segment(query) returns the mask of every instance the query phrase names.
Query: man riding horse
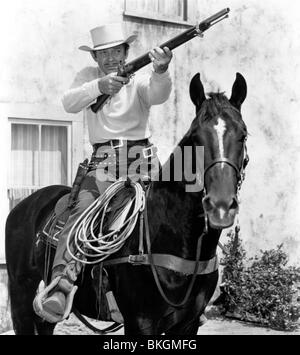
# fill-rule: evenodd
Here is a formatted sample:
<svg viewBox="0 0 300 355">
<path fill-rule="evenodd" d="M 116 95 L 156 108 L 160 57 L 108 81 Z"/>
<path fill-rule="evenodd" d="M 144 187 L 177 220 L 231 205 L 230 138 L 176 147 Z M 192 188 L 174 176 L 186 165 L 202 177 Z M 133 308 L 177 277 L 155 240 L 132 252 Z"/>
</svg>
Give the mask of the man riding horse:
<svg viewBox="0 0 300 355">
<path fill-rule="evenodd" d="M 139 176 L 150 175 L 148 170 L 158 169 L 159 163 L 154 147 L 149 140 L 150 134 L 149 120 L 150 106 L 164 103 L 169 97 L 172 87 L 168 66 L 172 58 L 172 52 L 166 47 L 162 49 L 156 46 L 148 55 L 153 63 L 153 71 L 148 75 L 139 75 L 130 79 L 117 75 L 118 67 L 124 64 L 128 56 L 129 46 L 138 37 L 134 35 L 126 37 L 120 24 L 111 24 L 95 28 L 90 31 L 94 47 L 82 46 L 79 49 L 89 52 L 99 67 L 87 67 L 78 73 L 71 88 L 64 93 L 62 100 L 63 105 L 67 113 L 77 113 L 84 110 L 87 121 L 90 141 L 93 147 L 93 152 L 88 172 L 83 181 L 74 207 L 60 235 L 52 270 L 52 286 L 59 277 L 59 282 L 53 288 L 43 302 L 43 318 L 52 323 L 60 321 L 65 313 L 67 295 L 72 291 L 77 277 L 80 271 L 80 265 L 75 263 L 67 249 L 67 240 L 72 227 L 80 215 L 115 181 L 124 175 L 120 168 L 126 164 L 125 175 L 132 160 L 127 159 L 128 148 L 136 147 L 135 152 L 140 154 L 145 171 L 139 171 Z M 104 94 L 111 95 L 110 101 L 102 109 L 95 113 L 91 107 L 99 96 Z M 122 150 L 126 152 L 126 160 L 122 161 Z M 115 169 L 113 174 L 112 164 Z"/>
</svg>

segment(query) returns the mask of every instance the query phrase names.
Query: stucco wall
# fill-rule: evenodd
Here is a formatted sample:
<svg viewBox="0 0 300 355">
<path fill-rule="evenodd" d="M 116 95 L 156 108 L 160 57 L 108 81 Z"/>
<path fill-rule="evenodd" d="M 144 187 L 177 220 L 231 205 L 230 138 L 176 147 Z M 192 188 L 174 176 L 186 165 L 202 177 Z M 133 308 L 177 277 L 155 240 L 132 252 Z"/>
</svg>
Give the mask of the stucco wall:
<svg viewBox="0 0 300 355">
<path fill-rule="evenodd" d="M 243 107 L 243 116 L 250 133 L 248 148 L 251 160 L 241 195 L 242 200 L 240 218 L 243 238 L 250 253 L 273 247 L 283 242 L 292 263 L 299 262 L 299 205 L 300 201 L 299 130 L 298 106 L 299 102 L 300 27 L 300 6 L 293 0 L 280 1 L 236 0 L 199 0 L 198 19 L 202 20 L 225 7 L 231 7 L 230 18 L 218 24 L 207 32 L 203 39 L 196 39 L 175 50 L 170 70 L 174 81 L 174 89 L 170 99 L 165 105 L 153 109 L 151 117 L 154 142 L 159 146 L 161 161 L 165 160 L 172 148 L 188 127 L 194 115 L 194 110 L 188 96 L 189 81 L 196 72 L 200 72 L 207 91 L 218 88 L 229 95 L 237 70 L 244 75 L 248 84 L 248 97 Z M 87 54 L 77 50 L 78 46 L 90 42 L 88 30 L 100 24 L 122 20 L 123 0 L 51 0 L 12 0 L 4 5 L 6 11 L 1 11 L 0 38 L 2 45 L 0 61 L 0 105 L 6 103 L 16 104 L 20 103 L 59 106 L 61 93 L 69 86 L 76 72 L 92 62 Z M 179 26 L 163 27 L 143 21 L 135 22 L 125 19 L 129 30 L 140 30 L 140 39 L 132 48 L 131 58 L 166 40 L 183 29 Z M 2 162 L 4 165 L 9 143 L 5 127 L 0 133 Z M 4 197 L 7 185 L 6 176 L 0 178 L 0 197 Z M 90 151 L 87 136 L 84 136 L 84 148 L 87 155 Z M 3 233 L 1 233 L 0 259 L 3 254 Z"/>
</svg>

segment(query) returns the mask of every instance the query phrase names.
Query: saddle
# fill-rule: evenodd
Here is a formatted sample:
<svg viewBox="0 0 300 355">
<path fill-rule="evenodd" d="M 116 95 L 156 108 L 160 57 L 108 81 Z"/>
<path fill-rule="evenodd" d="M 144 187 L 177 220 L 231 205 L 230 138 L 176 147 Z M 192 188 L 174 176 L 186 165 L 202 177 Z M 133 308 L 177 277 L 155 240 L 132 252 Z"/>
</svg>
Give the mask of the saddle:
<svg viewBox="0 0 300 355">
<path fill-rule="evenodd" d="M 70 192 L 60 198 L 56 204 L 53 210 L 47 220 L 42 230 L 38 234 L 38 238 L 45 242 L 49 244 L 56 249 L 61 231 L 62 231 L 71 213 L 72 209 L 68 206 L 69 204 Z"/>
<path fill-rule="evenodd" d="M 71 213 L 72 209 L 70 206 L 70 192 L 60 198 L 56 204 L 53 211 L 48 218 L 43 228 L 39 233 L 38 237 L 44 241 L 48 243 L 54 248 L 56 248 L 58 243 L 60 234 L 62 231 Z M 131 205 L 127 205 L 128 198 L 130 197 L 131 191 L 130 189 L 125 189 L 123 193 L 117 196 L 114 200 L 111 207 L 107 209 L 106 214 L 105 229 L 110 230 L 118 230 L 123 224 L 130 210 Z"/>
</svg>

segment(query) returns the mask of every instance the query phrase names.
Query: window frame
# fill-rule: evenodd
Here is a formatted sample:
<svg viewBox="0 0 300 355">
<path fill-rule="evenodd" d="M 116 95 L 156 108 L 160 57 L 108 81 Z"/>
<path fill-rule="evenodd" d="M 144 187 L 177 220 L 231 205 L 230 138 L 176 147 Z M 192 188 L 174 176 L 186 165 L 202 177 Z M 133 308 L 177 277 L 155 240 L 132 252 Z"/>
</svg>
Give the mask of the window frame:
<svg viewBox="0 0 300 355">
<path fill-rule="evenodd" d="M 147 20 L 155 22 L 159 22 L 163 23 L 180 25 L 188 27 L 194 26 L 194 24 L 189 21 L 188 16 L 188 0 L 182 0 L 183 2 L 183 11 L 182 20 L 178 19 L 172 19 L 164 16 L 160 16 L 154 12 L 152 13 L 143 13 L 136 11 L 128 10 L 127 7 L 127 0 L 124 0 L 123 11 L 123 17 L 125 18 L 129 18 L 134 19 L 134 18 Z"/>
</svg>

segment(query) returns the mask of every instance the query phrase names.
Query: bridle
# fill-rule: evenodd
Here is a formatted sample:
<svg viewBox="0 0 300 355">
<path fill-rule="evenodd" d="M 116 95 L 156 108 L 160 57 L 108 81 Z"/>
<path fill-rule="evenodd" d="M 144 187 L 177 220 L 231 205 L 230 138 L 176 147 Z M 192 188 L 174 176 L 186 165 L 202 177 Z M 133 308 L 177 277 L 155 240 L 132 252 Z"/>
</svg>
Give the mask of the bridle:
<svg viewBox="0 0 300 355">
<path fill-rule="evenodd" d="M 217 164 L 222 164 L 222 163 L 226 164 L 230 166 L 235 170 L 237 177 L 237 191 L 239 192 L 240 189 L 245 178 L 245 171 L 246 167 L 248 164 L 249 160 L 249 156 L 247 152 L 247 147 L 246 145 L 247 137 L 246 137 L 243 142 L 243 160 L 241 166 L 242 167 L 238 167 L 236 163 L 235 163 L 231 160 L 227 158 L 223 158 L 219 157 L 215 159 L 205 168 L 203 177 L 204 181 L 204 184 L 205 184 L 205 177 L 207 173 L 211 168 Z M 203 199 L 206 195 L 206 191 L 205 186 L 204 186 Z"/>
<path fill-rule="evenodd" d="M 247 143 L 247 136 L 246 136 L 243 142 L 243 160 L 241 166 L 242 167 L 238 167 L 236 163 L 235 163 L 231 160 L 227 158 L 222 158 L 220 157 L 215 159 L 205 168 L 203 177 L 203 181 L 204 187 L 203 186 L 202 205 L 204 200 L 207 196 L 207 194 L 205 186 L 205 177 L 207 173 L 211 168 L 217 164 L 226 164 L 230 166 L 235 170 L 237 178 L 237 197 L 239 202 L 239 193 L 244 180 L 245 180 L 245 170 L 249 162 L 249 156 L 247 150 L 246 141 Z M 202 216 L 204 217 L 205 223 L 205 231 L 209 230 L 208 229 L 208 214 L 204 211 Z"/>
</svg>

